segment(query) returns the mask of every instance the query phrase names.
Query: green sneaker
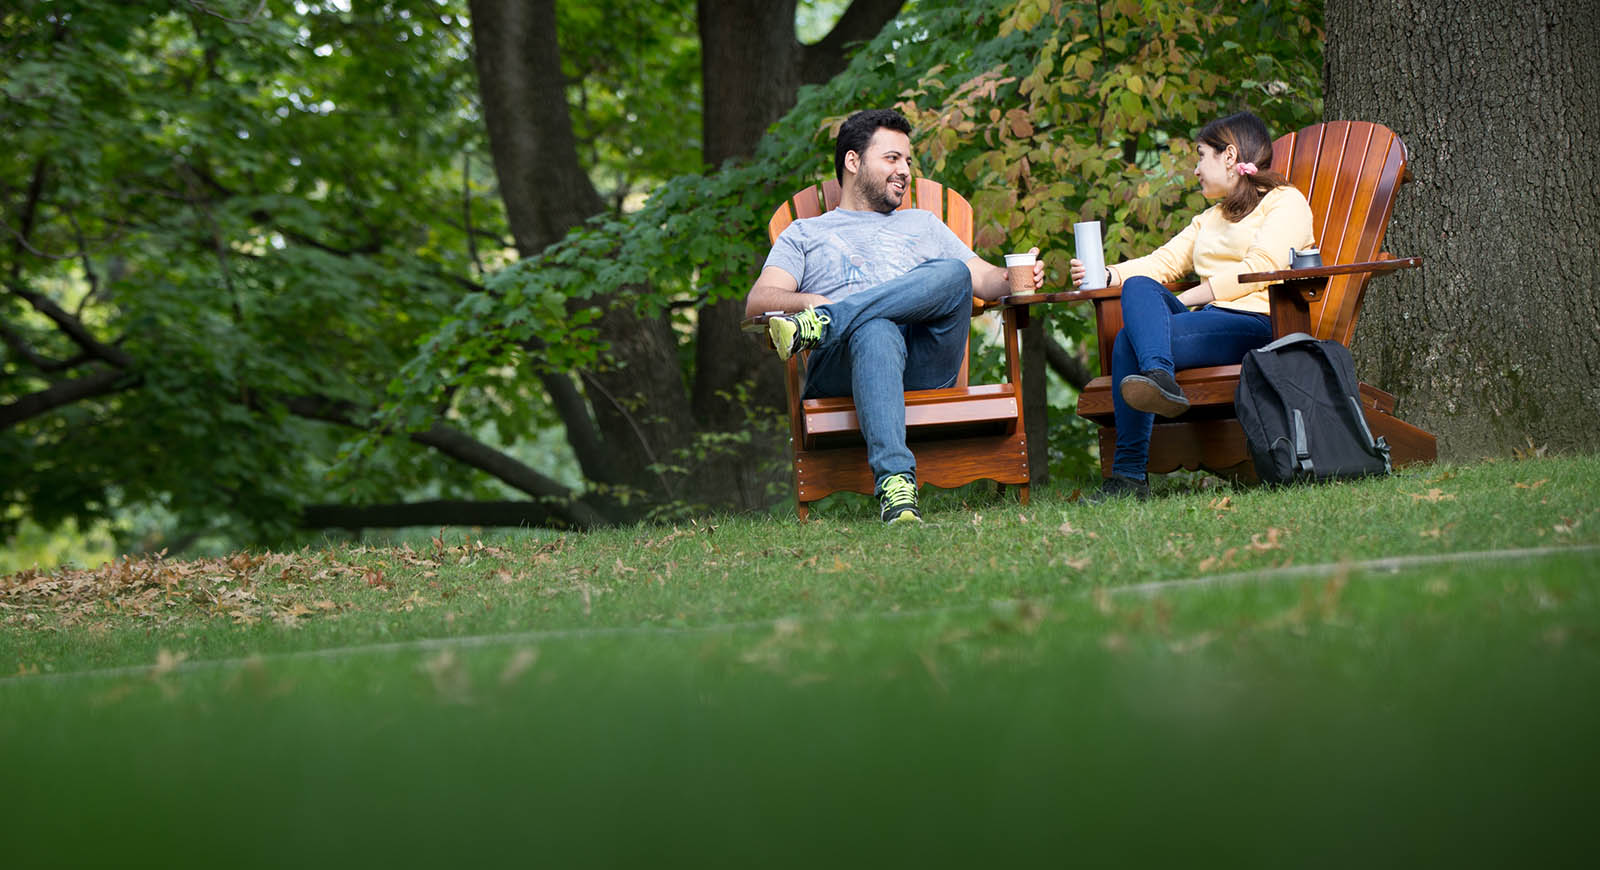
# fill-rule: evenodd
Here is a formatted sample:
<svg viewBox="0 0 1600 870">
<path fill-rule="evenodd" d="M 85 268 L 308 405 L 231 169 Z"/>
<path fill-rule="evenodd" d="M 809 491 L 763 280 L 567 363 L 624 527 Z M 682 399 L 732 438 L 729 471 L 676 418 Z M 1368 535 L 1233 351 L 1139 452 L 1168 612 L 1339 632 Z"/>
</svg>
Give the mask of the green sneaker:
<svg viewBox="0 0 1600 870">
<path fill-rule="evenodd" d="M 768 335 L 781 360 L 787 360 L 798 352 L 814 348 L 821 342 L 826 328 L 831 322 L 830 316 L 824 311 L 816 309 L 806 309 L 795 314 L 773 316 L 768 321 Z"/>
<path fill-rule="evenodd" d="M 877 494 L 880 500 L 882 521 L 887 524 L 914 523 L 921 523 L 922 519 L 917 503 L 917 489 L 914 477 L 908 473 L 887 476 L 879 486 Z"/>
</svg>

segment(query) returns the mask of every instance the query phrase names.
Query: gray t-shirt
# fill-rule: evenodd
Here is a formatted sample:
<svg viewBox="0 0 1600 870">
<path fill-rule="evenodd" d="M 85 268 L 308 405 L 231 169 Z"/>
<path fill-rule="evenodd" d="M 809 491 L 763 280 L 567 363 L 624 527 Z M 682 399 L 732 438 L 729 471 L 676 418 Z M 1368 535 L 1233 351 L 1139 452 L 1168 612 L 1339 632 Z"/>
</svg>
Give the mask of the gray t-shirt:
<svg viewBox="0 0 1600 870">
<path fill-rule="evenodd" d="M 794 277 L 801 292 L 821 295 L 837 302 L 903 274 L 929 259 L 951 258 L 965 262 L 976 256 L 934 213 L 917 207 L 885 213 L 837 208 L 819 216 L 795 221 L 781 233 L 765 262 L 765 267 L 778 267 Z"/>
</svg>

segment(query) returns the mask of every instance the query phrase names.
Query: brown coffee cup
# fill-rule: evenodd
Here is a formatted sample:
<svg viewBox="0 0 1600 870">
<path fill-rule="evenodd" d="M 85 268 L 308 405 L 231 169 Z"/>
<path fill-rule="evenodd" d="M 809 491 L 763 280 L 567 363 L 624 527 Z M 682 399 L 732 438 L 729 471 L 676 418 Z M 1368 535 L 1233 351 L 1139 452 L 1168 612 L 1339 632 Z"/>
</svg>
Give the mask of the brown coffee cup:
<svg viewBox="0 0 1600 870">
<path fill-rule="evenodd" d="M 1012 295 L 1030 294 L 1035 292 L 1034 279 L 1034 268 L 1038 257 L 1033 253 L 1005 254 L 1010 287 Z"/>
</svg>

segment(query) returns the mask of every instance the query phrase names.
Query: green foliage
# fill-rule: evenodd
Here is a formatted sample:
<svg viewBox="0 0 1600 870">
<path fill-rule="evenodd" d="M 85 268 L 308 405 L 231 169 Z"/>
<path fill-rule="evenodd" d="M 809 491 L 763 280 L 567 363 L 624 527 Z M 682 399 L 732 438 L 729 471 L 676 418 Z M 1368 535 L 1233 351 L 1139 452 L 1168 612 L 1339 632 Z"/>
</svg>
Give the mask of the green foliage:
<svg viewBox="0 0 1600 870">
<path fill-rule="evenodd" d="M 448 473 L 443 460 L 401 443 L 337 481 L 324 476 L 346 433 L 286 414 L 284 400 L 307 395 L 360 405 L 382 389 L 411 347 L 455 300 L 474 265 L 465 214 L 476 232 L 503 237 L 498 208 L 485 205 L 488 177 L 461 4 L 400 0 L 379 7 L 234 1 L 203 4 L 30 2 L 0 18 L 0 38 L 17 62 L 0 77 L 7 148 L 0 163 L 10 242 L 0 248 L 0 321 L 14 337 L 0 371 L 0 404 L 95 370 L 99 363 L 20 295 L 34 293 L 65 309 L 98 342 L 130 356 L 126 389 L 28 420 L 0 434 L 10 458 L 0 473 L 0 498 L 47 528 L 75 516 L 82 528 L 139 505 L 169 504 L 181 532 L 226 528 L 248 537 L 280 537 L 306 500 L 359 501 L 427 485 L 462 494 L 495 490 Z M 68 361 L 58 372 L 33 357 Z"/>
<path fill-rule="evenodd" d="M 283 540 L 307 502 L 359 503 L 425 497 L 507 497 L 506 488 L 399 438 L 372 438 L 288 413 L 287 400 L 307 396 L 350 403 L 356 422 L 464 292 L 507 260 L 510 244 L 483 129 L 464 0 L 395 0 L 381 4 L 239 0 L 187 4 L 32 0 L 0 16 L 0 43 L 16 61 L 0 73 L 0 125 L 12 146 L 0 159 L 7 242 L 0 249 L 0 320 L 9 335 L 0 370 L 0 406 L 96 369 L 92 357 L 58 371 L 37 360 L 73 360 L 82 350 L 19 294 L 38 293 L 79 319 L 95 339 L 132 357 L 126 388 L 0 430 L 0 533 L 27 517 L 46 529 L 75 518 L 79 528 L 114 528 L 125 547 L 135 536 L 125 514 L 159 511 L 177 535 L 216 529 L 246 540 Z M 690 1 L 559 4 L 561 34 L 581 148 L 606 194 L 617 199 L 671 175 L 698 170 L 698 47 Z M 570 479 L 570 451 L 552 451 L 536 433 L 556 422 L 539 388 L 505 370 L 526 351 L 475 354 L 473 367 L 496 371 L 494 387 L 472 395 L 472 420 L 451 420 L 448 403 L 408 409 L 407 423 L 426 426 L 444 417 L 517 456 L 546 463 L 550 477 Z M 566 319 L 553 348 L 584 340 L 582 313 Z M 562 299 L 549 294 L 529 301 L 545 320 L 561 320 Z M 484 295 L 469 294 L 463 309 L 481 317 L 492 307 Z M 496 323 L 512 339 L 527 334 L 510 318 Z"/>
<path fill-rule="evenodd" d="M 700 56 L 694 0 L 589 0 L 557 3 L 558 32 L 573 121 L 580 152 L 604 198 L 618 211 L 665 179 L 700 170 Z"/>
</svg>

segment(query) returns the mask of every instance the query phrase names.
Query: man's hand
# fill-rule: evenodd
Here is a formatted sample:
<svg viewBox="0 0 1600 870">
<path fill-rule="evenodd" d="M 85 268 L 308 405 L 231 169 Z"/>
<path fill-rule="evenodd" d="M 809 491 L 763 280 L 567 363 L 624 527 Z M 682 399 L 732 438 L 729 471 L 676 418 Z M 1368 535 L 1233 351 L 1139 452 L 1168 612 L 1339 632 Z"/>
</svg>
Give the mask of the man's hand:
<svg viewBox="0 0 1600 870">
<path fill-rule="evenodd" d="M 774 267 L 766 267 L 761 273 L 747 297 L 746 316 L 752 317 L 771 311 L 791 313 L 828 303 L 828 298 L 817 294 L 801 293 L 795 280 L 787 271 Z"/>
<path fill-rule="evenodd" d="M 974 258 L 966 263 L 973 274 L 973 294 L 985 300 L 992 301 L 1013 293 L 1009 281 L 1009 272 L 1006 267 L 993 265 L 979 258 Z M 1037 292 L 1043 287 L 1044 275 L 1044 264 L 1038 247 L 1033 247 L 1028 252 L 1035 255 L 1031 292 Z"/>
</svg>

